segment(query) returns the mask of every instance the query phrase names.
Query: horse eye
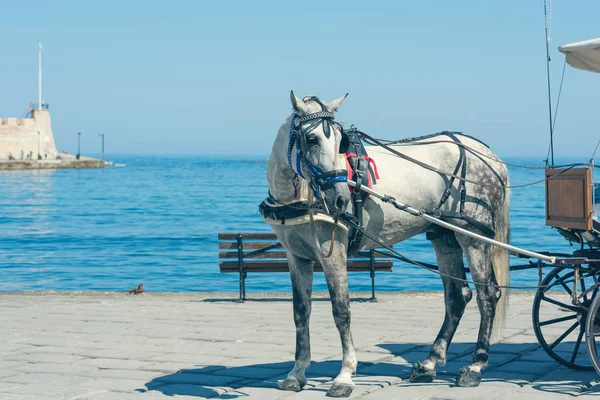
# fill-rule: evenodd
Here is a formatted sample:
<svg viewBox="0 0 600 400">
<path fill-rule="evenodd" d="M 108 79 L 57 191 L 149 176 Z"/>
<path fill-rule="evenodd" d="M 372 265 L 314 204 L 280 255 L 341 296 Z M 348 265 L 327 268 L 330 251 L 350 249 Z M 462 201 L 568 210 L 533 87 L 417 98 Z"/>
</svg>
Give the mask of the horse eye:
<svg viewBox="0 0 600 400">
<path fill-rule="evenodd" d="M 306 140 L 308 145 L 317 145 L 318 143 L 318 137 L 315 135 L 309 135 Z"/>
</svg>

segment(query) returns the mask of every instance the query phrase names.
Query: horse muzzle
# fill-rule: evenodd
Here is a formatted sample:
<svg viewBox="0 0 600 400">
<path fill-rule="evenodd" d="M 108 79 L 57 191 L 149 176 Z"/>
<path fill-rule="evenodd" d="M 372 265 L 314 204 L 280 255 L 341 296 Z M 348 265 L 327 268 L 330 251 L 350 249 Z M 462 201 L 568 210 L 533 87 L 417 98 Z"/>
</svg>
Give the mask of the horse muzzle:
<svg viewBox="0 0 600 400">
<path fill-rule="evenodd" d="M 348 186 L 345 182 L 339 182 L 334 184 L 329 188 L 324 190 L 324 201 L 326 202 L 329 213 L 332 217 L 336 217 L 342 214 L 347 211 L 348 206 L 351 200 L 351 195 Z"/>
</svg>

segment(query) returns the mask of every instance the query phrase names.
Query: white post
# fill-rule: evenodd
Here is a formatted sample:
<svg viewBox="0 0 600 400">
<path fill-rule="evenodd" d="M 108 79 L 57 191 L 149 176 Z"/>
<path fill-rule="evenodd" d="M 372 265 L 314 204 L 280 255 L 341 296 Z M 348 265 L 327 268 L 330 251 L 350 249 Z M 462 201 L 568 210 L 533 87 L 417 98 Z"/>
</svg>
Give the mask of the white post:
<svg viewBox="0 0 600 400">
<path fill-rule="evenodd" d="M 42 56 L 43 48 L 41 44 L 41 42 L 39 42 L 38 73 L 38 110 L 42 110 Z"/>
</svg>

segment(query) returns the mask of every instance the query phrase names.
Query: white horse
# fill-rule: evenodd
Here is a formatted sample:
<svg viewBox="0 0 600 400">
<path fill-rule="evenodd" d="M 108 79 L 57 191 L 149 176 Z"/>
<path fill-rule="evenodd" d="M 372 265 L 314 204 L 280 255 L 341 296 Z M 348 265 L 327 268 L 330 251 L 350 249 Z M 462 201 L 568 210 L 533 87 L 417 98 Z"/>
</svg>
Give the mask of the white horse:
<svg viewBox="0 0 600 400">
<path fill-rule="evenodd" d="M 280 389 L 298 391 L 306 384 L 305 372 L 311 361 L 309 330 L 314 261 L 319 261 L 323 267 L 331 299 L 334 320 L 340 335 L 343 353 L 341 370 L 326 395 L 334 397 L 350 396 L 354 386 L 352 379 L 357 363 L 350 327 L 351 320 L 346 267 L 348 240 L 348 228 L 333 219 L 352 209 L 350 190 L 343 177 L 346 167 L 344 156 L 339 153 L 343 133 L 333 120 L 333 115 L 347 96 L 326 104 L 315 97 L 298 98 L 291 92 L 291 100 L 294 112 L 281 125 L 269 158 L 267 173 L 269 194 L 263 214 L 287 251 L 293 290 L 293 304 L 296 333 L 295 365 L 280 385 Z M 486 145 L 466 135 L 454 134 L 454 140 L 446 136 L 435 136 L 392 148 L 433 168 L 427 169 L 401 158 L 378 146 L 367 146 L 369 156 L 375 160 L 380 178 L 374 189 L 420 210 L 430 210 L 460 227 L 484 234 L 495 231 L 495 240 L 507 242 L 509 227 L 509 197 L 507 169 Z M 436 226 L 420 218 L 399 210 L 370 196 L 364 203 L 364 227 L 366 235 L 389 246 L 427 231 L 435 251 L 444 287 L 445 319 L 426 360 L 414 364 L 411 378 L 412 382 L 430 382 L 434 379 L 436 366 L 445 364 L 447 350 L 472 293 L 465 276 L 463 261 L 465 255 L 476 289 L 476 295 L 481 317 L 478 341 L 470 364 L 460 369 L 457 379 L 457 386 L 478 386 L 481 380 L 481 369 L 487 365 L 489 344 L 494 320 L 502 322 L 507 293 L 497 285 L 509 285 L 508 252 L 479 241 Z M 312 222 L 299 215 L 314 191 L 328 214 L 316 214 Z M 360 245 L 361 250 L 381 247 L 365 236 Z M 470 221 L 454 217 L 461 211 Z M 284 223 L 276 215 L 286 215 Z M 332 229 L 336 233 L 332 248 Z"/>
</svg>

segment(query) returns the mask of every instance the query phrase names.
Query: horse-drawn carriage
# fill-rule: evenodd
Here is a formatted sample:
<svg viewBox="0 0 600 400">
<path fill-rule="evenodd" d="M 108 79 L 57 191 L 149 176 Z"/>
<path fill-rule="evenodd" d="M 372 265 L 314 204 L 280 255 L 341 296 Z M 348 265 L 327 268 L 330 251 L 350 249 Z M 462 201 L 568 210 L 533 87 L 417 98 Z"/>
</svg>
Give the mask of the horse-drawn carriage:
<svg viewBox="0 0 600 400">
<path fill-rule="evenodd" d="M 598 212 L 600 207 L 600 187 L 594 183 L 594 168 L 593 155 L 588 164 L 578 168 L 547 168 L 546 176 L 546 224 L 553 227 L 568 240 L 581 247 L 573 253 L 574 264 L 567 266 L 557 266 L 543 279 L 534 299 L 533 310 L 533 324 L 537 339 L 548 354 L 559 363 L 575 369 L 590 370 L 594 368 L 600 375 L 600 361 L 598 351 L 600 343 L 596 338 L 600 336 L 600 296 L 597 295 L 600 288 L 600 225 Z M 566 62 L 573 67 L 592 72 L 600 73 L 600 38 L 562 46 L 558 49 L 566 55 Z M 587 346 L 581 346 L 584 336 Z M 555 254 L 558 258 L 565 255 Z"/>
<path fill-rule="evenodd" d="M 310 364 L 309 321 L 310 317 L 313 264 L 319 262 L 325 274 L 332 302 L 334 319 L 342 342 L 342 368 L 327 395 L 337 397 L 349 396 L 353 389 L 352 376 L 357 364 L 351 333 L 346 266 L 347 256 L 355 251 L 386 247 L 390 255 L 438 273 L 444 284 L 446 315 L 442 326 L 426 360 L 414 364 L 411 376 L 412 382 L 432 382 L 437 365 L 445 363 L 447 351 L 468 302 L 474 297 L 470 284 L 475 287 L 481 321 L 478 339 L 471 363 L 460 369 L 457 378 L 457 386 L 478 386 L 482 378 L 481 369 L 487 365 L 489 345 L 494 323 L 502 320 L 509 281 L 509 270 L 520 269 L 509 267 L 509 253 L 533 260 L 524 268 L 538 268 L 540 277 L 533 305 L 533 326 L 540 345 L 558 362 L 576 369 L 600 369 L 596 337 L 600 337 L 600 226 L 598 222 L 599 190 L 594 185 L 593 155 L 589 163 L 556 166 L 553 159 L 545 168 L 547 224 L 581 247 L 571 255 L 530 251 L 508 244 L 510 188 L 507 167 L 484 143 L 470 136 L 452 131 L 411 140 L 389 141 L 377 139 L 355 129 L 346 130 L 334 120 L 334 113 L 346 97 L 325 104 L 316 97 L 298 98 L 291 92 L 294 111 L 282 124 L 275 140 L 267 169 L 269 196 L 259 209 L 286 250 L 293 289 L 294 320 L 296 325 L 296 360 L 294 367 L 279 387 L 286 390 L 300 390 L 306 382 L 305 371 Z M 572 67 L 600 73 L 600 39 L 560 47 Z M 416 262 L 398 253 L 392 245 L 424 232 L 436 251 L 437 266 Z M 542 270 L 545 266 L 554 268 L 543 280 Z M 370 169 L 373 158 L 378 163 L 372 178 Z M 467 279 L 463 259 L 467 260 L 471 280 Z M 369 143 L 367 156 L 361 141 Z"/>
</svg>

